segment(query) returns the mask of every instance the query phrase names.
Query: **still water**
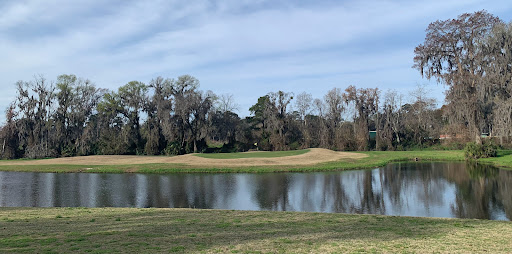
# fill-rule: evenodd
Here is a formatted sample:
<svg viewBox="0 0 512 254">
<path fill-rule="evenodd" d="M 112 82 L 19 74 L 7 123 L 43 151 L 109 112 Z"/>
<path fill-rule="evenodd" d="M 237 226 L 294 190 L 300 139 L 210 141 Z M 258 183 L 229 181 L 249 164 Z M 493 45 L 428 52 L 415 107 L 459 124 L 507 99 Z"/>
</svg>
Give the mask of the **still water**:
<svg viewBox="0 0 512 254">
<path fill-rule="evenodd" d="M 64 174 L 42 173 L 0 172 L 0 206 L 31 207 L 160 207 L 249 210 L 305 211 L 336 213 L 357 213 L 414 216 L 472 218 L 499 220 L 510 220 L 512 216 L 512 172 L 484 166 L 467 165 L 463 163 L 396 163 L 377 169 L 322 173 L 209 174 L 110 174 L 68 173 Z"/>
</svg>

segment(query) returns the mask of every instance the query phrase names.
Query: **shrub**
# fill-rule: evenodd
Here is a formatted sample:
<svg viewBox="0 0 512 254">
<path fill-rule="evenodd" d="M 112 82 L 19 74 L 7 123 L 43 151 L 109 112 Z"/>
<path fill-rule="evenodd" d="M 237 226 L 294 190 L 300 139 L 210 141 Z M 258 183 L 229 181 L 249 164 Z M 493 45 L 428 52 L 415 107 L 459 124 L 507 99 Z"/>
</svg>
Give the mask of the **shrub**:
<svg viewBox="0 0 512 254">
<path fill-rule="evenodd" d="M 297 141 L 294 142 L 289 144 L 288 146 L 290 150 L 296 150 L 300 149 L 301 146 L 299 142 Z"/>
<path fill-rule="evenodd" d="M 244 149 L 243 144 L 242 144 L 238 142 L 231 142 L 226 144 L 225 144 L 221 147 L 220 152 L 223 153 L 234 153 L 244 151 Z"/>
<path fill-rule="evenodd" d="M 170 155 L 177 155 L 182 154 L 181 147 L 179 142 L 175 141 L 176 142 L 172 142 L 165 148 L 164 153 L 164 154 L 169 156 Z"/>
<path fill-rule="evenodd" d="M 491 142 L 487 142 L 482 144 L 478 144 L 474 142 L 468 142 L 464 148 L 464 152 L 466 160 L 475 160 L 481 158 L 496 157 L 497 153 L 497 146 L 495 145 Z"/>
</svg>

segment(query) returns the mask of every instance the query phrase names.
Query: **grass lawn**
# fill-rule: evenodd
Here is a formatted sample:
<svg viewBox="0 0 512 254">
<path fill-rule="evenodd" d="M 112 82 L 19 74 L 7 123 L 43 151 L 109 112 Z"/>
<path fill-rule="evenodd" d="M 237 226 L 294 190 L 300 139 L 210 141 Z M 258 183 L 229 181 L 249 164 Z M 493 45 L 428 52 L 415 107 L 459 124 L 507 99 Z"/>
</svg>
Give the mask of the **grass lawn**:
<svg viewBox="0 0 512 254">
<path fill-rule="evenodd" d="M 512 169 L 512 151 L 508 150 L 504 151 L 499 151 L 497 157 L 480 159 L 479 162 L 488 163 L 499 167 L 503 167 L 507 168 Z"/>
<path fill-rule="evenodd" d="M 214 153 L 196 154 L 194 155 L 203 158 L 220 159 L 228 159 L 251 158 L 271 158 L 288 156 L 292 156 L 304 154 L 310 151 L 308 148 L 303 150 L 280 151 L 271 152 L 267 151 L 250 152 L 240 153 Z"/>
<path fill-rule="evenodd" d="M 267 212 L 211 210 L 135 208 L 0 208 L 0 252 L 56 253 L 54 252 L 131 253 L 147 252 L 154 253 L 185 252 L 260 253 L 277 252 L 311 253 L 358 252 L 493 252 L 512 252 L 512 223 L 499 221 L 425 218 L 366 215 L 331 214 L 292 212 Z"/>
</svg>

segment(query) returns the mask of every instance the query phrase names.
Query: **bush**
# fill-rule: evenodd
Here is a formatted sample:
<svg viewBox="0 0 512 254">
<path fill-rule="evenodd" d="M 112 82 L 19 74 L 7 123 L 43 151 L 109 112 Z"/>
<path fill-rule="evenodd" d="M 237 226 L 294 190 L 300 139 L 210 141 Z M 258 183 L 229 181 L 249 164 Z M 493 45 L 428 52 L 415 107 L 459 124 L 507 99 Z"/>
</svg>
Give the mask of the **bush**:
<svg viewBox="0 0 512 254">
<path fill-rule="evenodd" d="M 300 149 L 301 146 L 299 142 L 297 141 L 294 142 L 289 144 L 288 146 L 290 150 L 296 150 Z"/>
<path fill-rule="evenodd" d="M 497 157 L 497 146 L 491 142 L 487 142 L 482 144 L 478 144 L 474 142 L 469 142 L 471 143 L 467 143 L 464 149 L 465 158 L 468 160 L 475 160 L 481 158 Z"/>
<path fill-rule="evenodd" d="M 164 154 L 168 156 L 173 155 L 177 155 L 182 154 L 181 147 L 179 142 L 175 141 L 168 144 L 164 151 Z"/>
<path fill-rule="evenodd" d="M 223 153 L 234 153 L 242 151 L 241 145 L 237 142 L 231 142 L 226 144 L 225 144 L 221 147 L 220 152 Z"/>
</svg>

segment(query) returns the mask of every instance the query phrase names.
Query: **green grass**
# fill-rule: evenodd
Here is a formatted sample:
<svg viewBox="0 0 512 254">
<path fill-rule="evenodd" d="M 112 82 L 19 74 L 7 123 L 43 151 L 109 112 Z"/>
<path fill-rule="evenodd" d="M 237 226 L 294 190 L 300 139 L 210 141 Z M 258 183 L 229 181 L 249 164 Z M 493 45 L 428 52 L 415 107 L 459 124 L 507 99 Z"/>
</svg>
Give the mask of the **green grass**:
<svg viewBox="0 0 512 254">
<path fill-rule="evenodd" d="M 498 155 L 497 157 L 489 158 L 479 159 L 479 162 L 487 163 L 500 167 L 511 168 L 512 170 L 512 151 L 508 150 L 504 151 L 498 151 Z"/>
<path fill-rule="evenodd" d="M 266 151 L 239 153 L 220 153 L 198 154 L 194 155 L 203 158 L 218 159 L 228 159 L 251 158 L 271 158 L 288 156 L 292 156 L 304 154 L 310 151 L 308 148 L 303 150 L 280 151 L 269 152 L 271 151 Z"/>
<path fill-rule="evenodd" d="M 37 253 L 54 252 L 132 253 L 179 252 L 210 253 L 214 252 L 229 253 L 275 253 L 279 252 L 310 253 L 385 252 L 417 252 L 421 253 L 444 252 L 472 253 L 477 252 L 512 252 L 512 223 L 500 221 L 428 218 L 293 212 L 270 212 L 180 209 L 98 208 L 0 208 L 0 252 L 22 252 Z M 57 220 L 56 215 L 63 215 Z"/>
</svg>

